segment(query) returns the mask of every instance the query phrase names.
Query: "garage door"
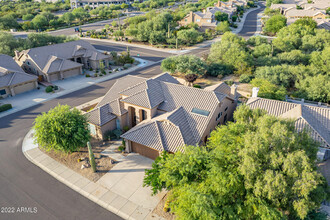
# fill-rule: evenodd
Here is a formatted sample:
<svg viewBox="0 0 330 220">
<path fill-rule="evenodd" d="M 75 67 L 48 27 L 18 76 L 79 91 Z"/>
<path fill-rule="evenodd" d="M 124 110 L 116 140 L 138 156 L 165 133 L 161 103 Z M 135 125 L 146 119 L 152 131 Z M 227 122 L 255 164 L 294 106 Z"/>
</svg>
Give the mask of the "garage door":
<svg viewBox="0 0 330 220">
<path fill-rule="evenodd" d="M 58 74 L 59 75 L 58 73 L 53 73 L 55 74 L 50 74 L 49 77 L 50 82 L 59 80 Z"/>
<path fill-rule="evenodd" d="M 147 157 L 154 160 L 159 156 L 159 151 L 153 149 L 143 145 L 133 142 L 131 143 L 132 151 L 138 153 L 143 156 Z"/>
<path fill-rule="evenodd" d="M 78 75 L 79 75 L 80 71 L 80 68 L 75 68 L 77 69 L 74 69 L 66 71 L 63 72 L 63 77 L 66 78 L 72 77 Z"/>
<path fill-rule="evenodd" d="M 20 85 L 18 85 L 14 87 L 14 91 L 16 95 L 17 94 L 23 93 L 27 91 L 29 91 L 35 89 L 35 82 L 31 82 L 26 84 Z"/>
</svg>

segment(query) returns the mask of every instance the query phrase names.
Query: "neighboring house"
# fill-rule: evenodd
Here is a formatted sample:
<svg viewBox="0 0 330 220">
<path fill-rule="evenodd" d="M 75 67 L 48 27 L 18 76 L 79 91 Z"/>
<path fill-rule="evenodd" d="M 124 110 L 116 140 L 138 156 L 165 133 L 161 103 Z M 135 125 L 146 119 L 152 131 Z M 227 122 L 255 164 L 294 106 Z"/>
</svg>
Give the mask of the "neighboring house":
<svg viewBox="0 0 330 220">
<path fill-rule="evenodd" d="M 300 104 L 296 103 L 266 99 L 257 97 L 253 97 L 248 100 L 247 105 L 252 109 L 257 109 L 257 108 L 265 110 L 271 115 L 287 119 L 291 119 L 295 121 L 295 126 L 297 131 L 299 132 L 306 128 L 312 138 L 320 143 L 320 150 L 318 154 L 321 159 L 326 159 L 330 156 L 329 151 L 324 150 L 330 148 L 330 108 L 314 106 L 303 103 Z"/>
<path fill-rule="evenodd" d="M 178 23 L 182 26 L 183 26 L 187 25 L 191 23 L 197 23 L 199 27 L 204 28 L 215 28 L 217 24 L 217 22 L 215 19 L 215 13 L 218 11 L 228 14 L 229 19 L 231 19 L 234 14 L 236 14 L 237 10 L 237 6 L 246 6 L 247 2 L 246 1 L 236 0 L 232 0 L 228 2 L 225 2 L 219 1 L 213 5 L 215 6 L 213 7 L 208 7 L 201 12 L 192 12 L 192 11 L 184 18 Z"/>
<path fill-rule="evenodd" d="M 124 3 L 126 4 L 130 4 L 134 2 L 133 0 L 101 0 L 103 1 L 97 0 L 70 0 L 71 8 L 72 9 L 76 8 L 81 7 L 89 6 L 90 8 L 94 9 L 100 6 L 109 6 L 113 4 L 116 5 L 120 5 Z"/>
<path fill-rule="evenodd" d="M 79 40 L 70 42 L 34 48 L 22 51 L 21 52 L 15 51 L 15 61 L 27 72 L 38 76 L 40 81 L 44 80 L 50 82 L 63 79 L 82 74 L 82 68 L 90 69 L 88 68 L 96 69 L 100 68 L 101 62 L 105 68 L 109 66 L 110 56 L 104 54 L 96 50 L 88 41 Z"/>
<path fill-rule="evenodd" d="M 189 25 L 187 24 L 193 23 L 197 24 L 200 28 L 215 28 L 217 24 L 213 13 L 209 12 L 192 12 L 192 10 L 189 14 L 180 21 L 179 20 L 179 25 L 184 26 Z"/>
<path fill-rule="evenodd" d="M 297 7 L 297 5 L 295 4 L 273 4 L 269 7 L 274 10 L 279 10 L 282 15 L 284 12 L 285 11 L 290 8 L 290 9 L 292 8 L 296 9 Z"/>
<path fill-rule="evenodd" d="M 26 73 L 21 69 L 19 65 L 15 62 L 13 58 L 7 55 L 1 55 L 0 53 L 0 97 L 4 98 L 8 96 L 14 96 L 18 94 L 26 92 L 37 88 L 38 87 L 37 78 L 37 77 Z"/>
<path fill-rule="evenodd" d="M 118 129 L 122 129 L 126 126 L 131 129 L 122 135 L 126 142 L 126 152 L 136 152 L 147 157 L 154 159 L 164 150 L 173 153 L 183 150 L 184 145 L 193 145 L 205 143 L 212 130 L 218 125 L 224 124 L 228 120 L 232 119 L 233 112 L 236 108 L 238 96 L 236 90 L 236 86 L 230 87 L 224 83 L 222 83 L 202 89 L 195 88 L 182 85 L 174 78 L 167 73 L 164 73 L 149 79 L 129 75 L 117 81 L 94 109 L 86 114 L 89 119 L 91 134 L 98 138 L 104 138 L 105 133 L 110 130 Z"/>
<path fill-rule="evenodd" d="M 321 20 L 317 21 L 317 28 L 321 29 L 325 29 L 330 31 L 330 19 L 324 19 L 326 20 Z"/>
<path fill-rule="evenodd" d="M 288 9 L 283 13 L 285 17 L 289 19 L 296 18 L 302 18 L 309 17 L 316 20 L 319 19 L 326 19 L 326 14 L 324 11 L 311 9 L 301 10 L 293 8 L 289 8 L 291 9 L 289 11 Z"/>
</svg>

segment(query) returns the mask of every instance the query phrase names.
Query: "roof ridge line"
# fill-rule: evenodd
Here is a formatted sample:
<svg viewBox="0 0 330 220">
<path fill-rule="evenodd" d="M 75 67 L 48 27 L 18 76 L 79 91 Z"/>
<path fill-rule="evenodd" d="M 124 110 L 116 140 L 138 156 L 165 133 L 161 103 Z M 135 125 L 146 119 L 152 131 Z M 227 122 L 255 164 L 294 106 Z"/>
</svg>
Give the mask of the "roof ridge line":
<svg viewBox="0 0 330 220">
<path fill-rule="evenodd" d="M 139 83 L 135 84 L 134 85 L 127 88 L 118 92 L 118 94 L 121 94 L 123 92 L 133 88 L 141 84 L 146 82 L 148 79 L 145 81 L 143 81 Z"/>
<path fill-rule="evenodd" d="M 320 138 L 326 143 L 329 145 L 330 145 L 330 143 L 326 142 L 328 141 L 324 139 L 322 135 L 320 135 L 320 133 L 306 120 L 303 116 L 299 116 L 301 117 L 298 117 L 298 120 L 300 118 L 304 120 L 312 130 L 318 134 L 319 138 Z"/>
<path fill-rule="evenodd" d="M 9 87 L 11 83 L 12 82 L 14 77 L 16 73 L 17 72 L 14 72 L 8 84 Z"/>
<path fill-rule="evenodd" d="M 157 129 L 156 129 L 160 139 L 161 144 L 163 149 L 165 150 L 165 147 L 164 146 L 162 137 L 160 133 L 160 129 L 158 123 L 158 121 L 155 121 L 155 122 Z"/>
</svg>

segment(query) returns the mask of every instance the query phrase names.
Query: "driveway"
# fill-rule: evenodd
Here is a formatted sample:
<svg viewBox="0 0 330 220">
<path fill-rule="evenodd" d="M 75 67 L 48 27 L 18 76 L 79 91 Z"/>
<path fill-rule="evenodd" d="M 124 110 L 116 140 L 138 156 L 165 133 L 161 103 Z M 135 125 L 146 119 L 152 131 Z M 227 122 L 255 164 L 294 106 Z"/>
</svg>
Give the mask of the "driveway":
<svg viewBox="0 0 330 220">
<path fill-rule="evenodd" d="M 109 173 L 105 174 L 97 183 L 98 183 L 116 193 L 135 204 L 147 209 L 151 211 L 154 209 L 165 194 L 163 192 L 158 194 L 154 196 L 151 196 L 151 189 L 147 187 L 143 187 L 143 181 L 145 169 L 150 169 L 152 164 L 153 160 L 142 156 L 136 153 L 130 153 L 112 169 Z"/>
</svg>

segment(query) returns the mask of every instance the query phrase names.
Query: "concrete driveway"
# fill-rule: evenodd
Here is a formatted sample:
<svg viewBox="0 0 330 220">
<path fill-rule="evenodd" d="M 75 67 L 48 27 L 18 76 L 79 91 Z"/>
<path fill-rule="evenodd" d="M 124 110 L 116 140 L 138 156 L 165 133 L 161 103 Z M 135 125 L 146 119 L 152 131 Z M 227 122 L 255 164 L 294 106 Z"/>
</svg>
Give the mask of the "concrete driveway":
<svg viewBox="0 0 330 220">
<path fill-rule="evenodd" d="M 103 176 L 98 182 L 98 183 L 116 193 L 120 195 L 126 199 L 151 211 L 155 208 L 164 195 L 163 192 L 158 194 L 154 196 L 151 196 L 151 189 L 142 186 L 144 177 L 145 169 L 150 169 L 152 164 L 153 160 L 147 158 L 135 153 L 131 153 L 125 157 L 125 159 L 120 162 L 108 173 Z"/>
</svg>

